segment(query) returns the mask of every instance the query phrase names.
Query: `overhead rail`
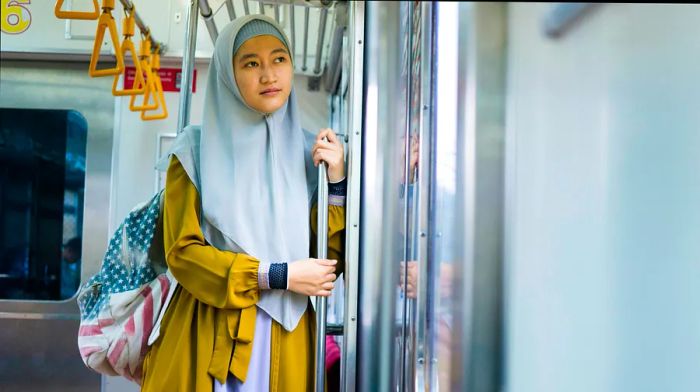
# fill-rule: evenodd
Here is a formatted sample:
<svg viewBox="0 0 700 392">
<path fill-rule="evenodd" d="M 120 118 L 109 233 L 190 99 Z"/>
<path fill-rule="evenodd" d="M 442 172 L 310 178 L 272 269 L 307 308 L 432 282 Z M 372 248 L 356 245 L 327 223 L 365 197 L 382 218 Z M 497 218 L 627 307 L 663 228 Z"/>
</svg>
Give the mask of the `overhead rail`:
<svg viewBox="0 0 700 392">
<path fill-rule="evenodd" d="M 257 0 L 257 14 L 255 7 L 251 7 L 249 0 L 241 0 L 238 6 L 240 11 L 241 3 L 244 15 L 259 14 L 266 15 L 265 6 L 271 6 L 274 13 L 274 19 L 285 27 L 291 39 L 291 45 L 294 52 L 299 53 L 295 50 L 297 42 L 295 10 L 298 7 L 304 7 L 303 43 L 301 49 L 301 61 L 295 61 L 295 71 L 312 76 L 321 76 L 324 71 L 322 66 L 323 58 L 323 49 L 325 45 L 326 29 L 329 10 L 336 1 L 326 0 Z M 199 6 L 200 14 L 205 22 L 213 43 L 217 40 L 218 34 L 214 17 L 222 8 L 225 3 L 229 19 L 232 20 L 239 16 L 236 11 L 233 0 L 225 0 L 225 2 L 216 2 L 219 6 L 214 10 L 210 5 L 208 0 L 199 0 Z M 309 47 L 310 32 L 309 32 L 311 17 L 310 8 L 321 10 L 314 14 L 314 19 L 318 19 L 318 37 L 316 44 L 315 53 Z M 309 54 L 314 55 L 313 69 L 309 64 Z M 282 6 L 288 7 L 288 15 L 282 16 Z M 289 17 L 289 23 L 285 20 Z"/>
<path fill-rule="evenodd" d="M 136 11 L 134 5 L 131 0 L 120 0 L 120 2 L 124 8 L 125 11 L 127 11 L 134 16 L 135 22 L 142 34 L 148 35 L 151 42 L 152 47 L 160 48 L 162 54 L 166 46 L 161 42 L 156 41 L 151 32 L 149 27 L 145 24 Z"/>
</svg>

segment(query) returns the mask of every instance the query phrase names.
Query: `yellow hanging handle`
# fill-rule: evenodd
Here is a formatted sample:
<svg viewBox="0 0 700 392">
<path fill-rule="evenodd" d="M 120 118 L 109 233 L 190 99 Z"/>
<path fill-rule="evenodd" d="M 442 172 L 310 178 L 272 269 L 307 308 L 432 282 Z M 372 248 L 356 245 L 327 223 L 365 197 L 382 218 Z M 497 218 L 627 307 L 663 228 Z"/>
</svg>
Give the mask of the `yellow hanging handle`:
<svg viewBox="0 0 700 392">
<path fill-rule="evenodd" d="M 131 12 L 127 15 L 123 21 L 123 31 L 124 39 L 120 45 L 122 56 L 125 60 L 127 52 L 130 52 L 132 58 L 134 63 L 135 71 L 135 78 L 134 83 L 131 89 L 125 89 L 119 90 L 118 86 L 120 75 L 123 75 L 125 81 L 126 79 L 126 66 L 123 73 L 115 75 L 112 88 L 112 94 L 115 96 L 121 96 L 143 94 L 145 91 L 145 85 L 143 71 L 140 60 L 136 53 L 135 47 L 131 38 L 134 34 L 135 30 L 134 9 L 132 8 Z"/>
<path fill-rule="evenodd" d="M 135 105 L 136 98 L 140 95 L 132 95 L 130 101 L 129 109 L 133 111 L 152 110 L 158 108 L 158 102 L 155 96 L 152 104 L 148 104 L 148 99 L 151 96 L 150 91 L 157 91 L 157 86 L 151 65 L 151 44 L 150 37 L 148 34 L 141 40 L 140 47 L 140 63 L 142 69 L 146 75 L 145 84 L 145 90 L 142 96 L 144 98 L 141 105 Z M 135 80 L 134 89 L 142 86 L 137 85 Z"/>
<path fill-rule="evenodd" d="M 69 19 L 90 20 L 94 20 L 98 19 L 100 14 L 97 0 L 93 0 L 93 5 L 94 11 L 63 11 L 61 10 L 64 0 L 57 0 L 54 10 L 55 16 L 60 19 Z"/>
<path fill-rule="evenodd" d="M 160 77 L 158 73 L 160 66 L 159 46 L 151 57 L 151 63 L 152 73 L 154 76 L 156 89 L 153 90 L 154 98 L 159 104 L 162 110 L 160 114 L 145 114 L 150 110 L 145 110 L 141 111 L 141 119 L 145 121 L 164 119 L 168 117 L 168 113 L 164 97 L 164 94 Z M 146 90 L 144 101 L 148 101 L 149 95 L 151 91 Z"/>
<path fill-rule="evenodd" d="M 102 0 L 102 13 L 99 18 L 96 35 L 89 67 L 89 76 L 96 77 L 118 75 L 124 70 L 124 64 L 122 52 L 119 46 L 119 38 L 117 33 L 116 24 L 111 12 L 114 8 L 114 0 Z M 110 36 L 115 49 L 116 65 L 114 68 L 100 69 L 96 69 L 100 54 L 102 43 L 104 38 L 105 30 L 109 30 Z"/>
</svg>

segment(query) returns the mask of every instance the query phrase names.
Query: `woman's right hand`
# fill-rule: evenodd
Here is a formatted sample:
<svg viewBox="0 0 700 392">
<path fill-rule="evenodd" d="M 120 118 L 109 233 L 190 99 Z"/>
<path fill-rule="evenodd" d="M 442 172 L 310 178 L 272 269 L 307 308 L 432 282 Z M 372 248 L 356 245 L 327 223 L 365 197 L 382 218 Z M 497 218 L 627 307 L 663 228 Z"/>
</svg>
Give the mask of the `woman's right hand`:
<svg viewBox="0 0 700 392">
<path fill-rule="evenodd" d="M 336 260 L 318 259 L 309 259 L 296 260 L 288 265 L 288 290 L 301 294 L 309 296 L 329 296 L 334 286 L 334 280 L 336 279 L 335 270 Z"/>
</svg>

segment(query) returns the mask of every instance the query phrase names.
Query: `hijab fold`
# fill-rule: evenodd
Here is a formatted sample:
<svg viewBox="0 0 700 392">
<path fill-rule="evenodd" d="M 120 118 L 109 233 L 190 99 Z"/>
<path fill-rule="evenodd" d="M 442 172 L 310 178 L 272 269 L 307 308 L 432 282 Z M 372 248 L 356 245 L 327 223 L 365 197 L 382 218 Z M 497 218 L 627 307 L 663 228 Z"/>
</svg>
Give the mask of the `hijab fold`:
<svg viewBox="0 0 700 392">
<path fill-rule="evenodd" d="M 274 113 L 264 114 L 257 112 L 245 104 L 236 83 L 233 71 L 233 47 L 236 36 L 244 25 L 255 19 L 267 21 L 280 32 L 290 53 L 288 41 L 282 28 L 271 18 L 261 15 L 251 15 L 235 19 L 221 31 L 215 44 L 214 54 L 210 65 L 201 126 L 189 126 L 179 134 L 168 155 L 175 154 L 200 194 L 202 206 L 201 228 L 208 243 L 220 249 L 247 254 L 267 263 L 291 262 L 309 257 L 310 239 L 310 203 L 317 181 L 309 152 L 314 140 L 314 135 L 301 129 L 293 88 L 286 103 Z M 264 290 L 257 305 L 288 331 L 295 328 L 307 307 L 308 297 L 286 290 Z"/>
</svg>

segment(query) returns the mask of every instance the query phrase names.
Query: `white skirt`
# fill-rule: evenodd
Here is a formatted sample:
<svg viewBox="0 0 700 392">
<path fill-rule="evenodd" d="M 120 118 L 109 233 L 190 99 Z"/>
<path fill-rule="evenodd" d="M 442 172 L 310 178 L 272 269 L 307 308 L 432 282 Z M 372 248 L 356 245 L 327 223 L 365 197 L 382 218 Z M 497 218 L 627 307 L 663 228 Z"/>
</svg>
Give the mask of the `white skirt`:
<svg viewBox="0 0 700 392">
<path fill-rule="evenodd" d="M 270 367 L 270 343 L 272 319 L 266 312 L 259 308 L 257 310 L 252 352 L 245 384 L 229 373 L 225 384 L 221 384 L 218 380 L 214 379 L 214 392 L 252 392 L 269 391 Z"/>
</svg>

